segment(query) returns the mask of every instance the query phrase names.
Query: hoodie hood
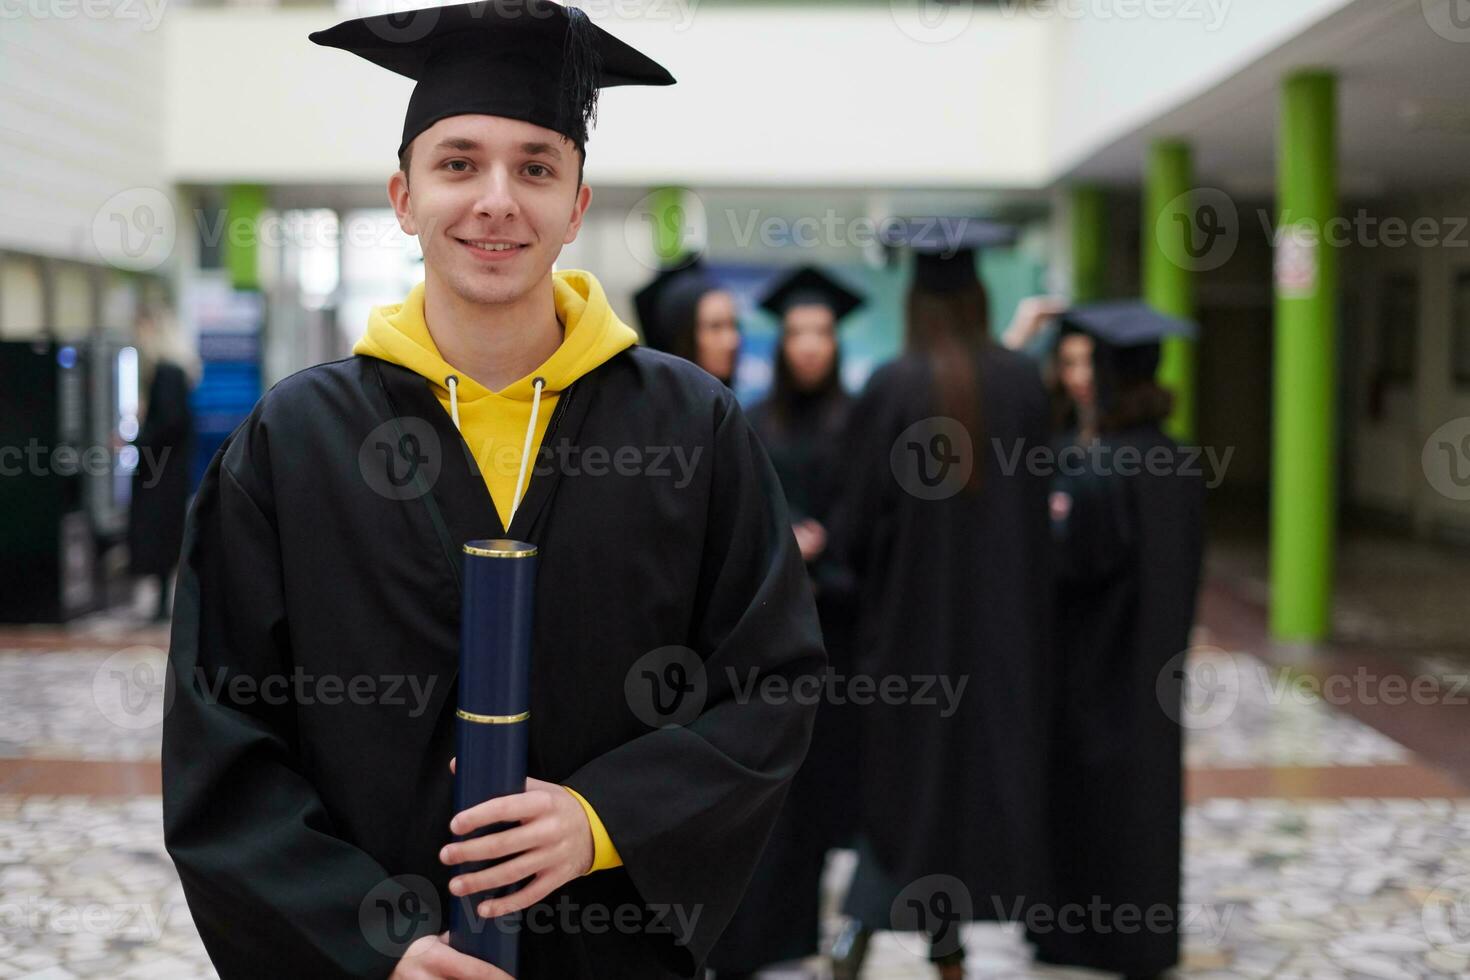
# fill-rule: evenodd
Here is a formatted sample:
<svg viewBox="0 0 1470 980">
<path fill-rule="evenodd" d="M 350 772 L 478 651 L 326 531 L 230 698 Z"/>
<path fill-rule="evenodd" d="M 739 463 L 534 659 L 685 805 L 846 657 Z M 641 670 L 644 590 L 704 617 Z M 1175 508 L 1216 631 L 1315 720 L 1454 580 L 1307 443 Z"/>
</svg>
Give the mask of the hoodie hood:
<svg viewBox="0 0 1470 980">
<path fill-rule="evenodd" d="M 366 332 L 353 348 L 352 353 L 375 357 L 407 368 L 424 377 L 447 397 L 446 376 L 458 375 L 457 398 L 461 406 L 487 398 L 531 402 L 535 376 L 546 379 L 544 394 L 554 394 L 637 342 L 637 333 L 615 316 L 600 284 L 588 271 L 570 270 L 553 273 L 554 303 L 558 317 L 566 327 L 562 343 L 546 362 L 530 373 L 498 391 L 492 391 L 444 361 L 428 329 L 424 311 L 424 283 L 415 285 L 403 303 L 375 307 L 370 314 Z"/>
<path fill-rule="evenodd" d="M 590 273 L 570 270 L 553 275 L 555 313 L 564 325 L 563 342 L 541 366 L 497 392 L 488 389 L 445 361 L 430 334 L 424 312 L 424 284 L 415 285 L 403 303 L 376 307 L 371 312 L 366 332 L 353 348 L 353 354 L 375 357 L 406 368 L 425 378 L 444 410 L 450 414 L 478 465 L 507 534 L 525 486 L 521 481 L 536 478 L 525 448 L 538 452 L 561 390 L 637 342 L 637 334 L 613 314 L 600 285 Z M 546 382 L 537 401 L 533 381 L 541 377 Z M 452 392 L 446 379 L 452 375 L 458 378 Z"/>
</svg>

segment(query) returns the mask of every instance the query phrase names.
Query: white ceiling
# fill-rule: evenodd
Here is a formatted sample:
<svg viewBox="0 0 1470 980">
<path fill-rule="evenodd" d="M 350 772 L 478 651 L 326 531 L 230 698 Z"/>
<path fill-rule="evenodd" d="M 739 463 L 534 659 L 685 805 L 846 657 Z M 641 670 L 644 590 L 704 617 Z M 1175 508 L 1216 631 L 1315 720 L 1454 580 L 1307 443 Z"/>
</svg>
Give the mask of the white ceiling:
<svg viewBox="0 0 1470 980">
<path fill-rule="evenodd" d="M 1470 184 L 1470 16 L 1464 29 L 1437 31 L 1431 21 L 1445 27 L 1450 4 L 1470 8 L 1468 0 L 1358 0 L 1209 91 L 1106 147 L 1063 177 L 1111 183 L 1138 184 L 1148 144 L 1159 137 L 1180 137 L 1193 143 L 1198 181 L 1243 194 L 1268 193 L 1274 185 L 1276 130 L 1282 77 L 1303 68 L 1326 68 L 1339 74 L 1341 183 L 1344 193 L 1370 195 Z"/>
</svg>

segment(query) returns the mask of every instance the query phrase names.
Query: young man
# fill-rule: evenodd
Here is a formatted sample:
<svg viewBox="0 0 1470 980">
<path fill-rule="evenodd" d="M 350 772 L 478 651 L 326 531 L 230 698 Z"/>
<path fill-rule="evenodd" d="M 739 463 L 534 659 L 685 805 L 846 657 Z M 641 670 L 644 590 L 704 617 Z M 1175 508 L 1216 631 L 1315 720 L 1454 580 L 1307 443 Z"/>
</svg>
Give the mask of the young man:
<svg viewBox="0 0 1470 980">
<path fill-rule="evenodd" d="M 481 915 L 522 915 L 520 978 L 693 977 L 737 905 L 809 741 L 813 709 L 782 693 L 810 685 L 825 663 L 809 589 L 774 472 L 728 389 L 687 362 L 638 348 L 589 273 L 550 271 L 562 245 L 574 240 L 592 195 L 581 179 L 587 125 L 598 85 L 673 82 L 664 69 L 590 24 L 580 12 L 542 0 L 514 0 L 355 20 L 311 36 L 417 79 L 389 192 L 403 229 L 421 240 L 427 276 L 400 305 L 376 309 L 353 357 L 302 371 L 272 388 L 212 460 L 190 516 L 169 654 L 173 701 L 165 723 L 163 752 L 165 837 L 205 944 L 222 977 L 504 977 L 505 973 L 451 949 L 443 934 L 451 901 L 528 878 L 521 890 L 477 907 Z M 528 790 L 453 814 L 451 779 L 462 543 L 489 537 L 527 541 L 538 547 Z M 455 877 L 455 864 L 501 857 L 505 864 Z M 453 838 L 490 824 L 511 826 L 467 842 Z"/>
</svg>

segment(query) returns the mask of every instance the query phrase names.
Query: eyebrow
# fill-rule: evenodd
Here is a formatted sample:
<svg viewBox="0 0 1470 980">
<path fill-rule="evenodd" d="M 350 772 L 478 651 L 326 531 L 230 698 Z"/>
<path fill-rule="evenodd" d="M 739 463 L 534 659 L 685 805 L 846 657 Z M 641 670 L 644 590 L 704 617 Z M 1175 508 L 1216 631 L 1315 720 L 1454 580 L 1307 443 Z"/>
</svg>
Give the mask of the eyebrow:
<svg viewBox="0 0 1470 980">
<path fill-rule="evenodd" d="M 436 150 L 453 150 L 465 152 L 477 151 L 483 149 L 482 144 L 476 140 L 463 137 L 447 137 L 435 145 Z M 522 143 L 519 148 L 524 154 L 533 156 L 542 155 L 558 160 L 562 159 L 561 151 L 553 144 L 548 142 L 535 141 Z"/>
<path fill-rule="evenodd" d="M 562 157 L 560 150 L 554 144 L 546 142 L 526 142 L 521 145 L 522 152 L 531 156 L 542 155 L 549 156 L 559 161 Z"/>
</svg>

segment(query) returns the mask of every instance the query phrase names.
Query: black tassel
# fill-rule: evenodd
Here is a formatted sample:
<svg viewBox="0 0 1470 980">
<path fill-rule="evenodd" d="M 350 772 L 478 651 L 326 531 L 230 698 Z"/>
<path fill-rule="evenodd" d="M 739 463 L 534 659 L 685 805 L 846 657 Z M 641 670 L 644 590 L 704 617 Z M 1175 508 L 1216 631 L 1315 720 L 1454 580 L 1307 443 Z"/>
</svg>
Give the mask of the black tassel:
<svg viewBox="0 0 1470 980">
<path fill-rule="evenodd" d="M 568 19 L 564 42 L 559 112 L 562 131 L 572 134 L 578 147 L 584 150 L 589 131 L 595 123 L 601 71 L 601 60 L 595 46 L 595 27 L 583 10 L 570 5 L 565 8 Z"/>
</svg>

